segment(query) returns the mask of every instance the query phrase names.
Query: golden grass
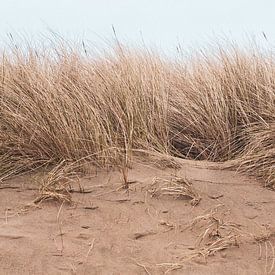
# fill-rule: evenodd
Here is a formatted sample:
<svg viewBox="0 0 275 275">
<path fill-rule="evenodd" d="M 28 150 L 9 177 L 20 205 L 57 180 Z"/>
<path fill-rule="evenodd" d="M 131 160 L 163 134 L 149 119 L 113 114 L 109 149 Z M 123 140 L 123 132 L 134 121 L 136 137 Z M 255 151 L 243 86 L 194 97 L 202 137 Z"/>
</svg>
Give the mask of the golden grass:
<svg viewBox="0 0 275 275">
<path fill-rule="evenodd" d="M 17 47 L 3 53 L 0 62 L 0 180 L 46 165 L 55 165 L 63 161 L 75 161 L 85 159 L 97 166 L 115 165 L 123 168 L 128 167 L 135 150 L 147 150 L 185 158 L 221 161 L 235 159 L 243 171 L 261 178 L 269 188 L 274 188 L 274 161 L 275 85 L 275 62 L 272 52 L 264 52 L 259 49 L 241 50 L 237 46 L 219 47 L 213 52 L 202 51 L 188 59 L 169 60 L 147 50 L 131 50 L 118 44 L 114 50 L 96 57 L 89 56 L 85 47 L 86 55 L 71 47 L 57 47 L 48 51 L 29 47 L 27 52 Z"/>
<path fill-rule="evenodd" d="M 273 120 L 270 122 L 266 122 L 254 125 L 249 126 L 247 130 L 247 135 L 248 139 L 246 145 L 243 156 L 240 159 L 241 166 L 238 168 L 242 171 L 247 172 L 257 177 L 265 182 L 266 187 L 273 189 L 275 189 L 275 124 Z"/>
</svg>

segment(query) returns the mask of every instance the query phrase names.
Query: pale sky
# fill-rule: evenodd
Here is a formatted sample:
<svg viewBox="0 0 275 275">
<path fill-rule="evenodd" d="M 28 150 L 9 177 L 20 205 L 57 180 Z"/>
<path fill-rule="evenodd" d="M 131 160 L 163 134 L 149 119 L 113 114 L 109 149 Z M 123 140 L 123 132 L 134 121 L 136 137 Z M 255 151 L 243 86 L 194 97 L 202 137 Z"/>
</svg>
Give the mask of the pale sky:
<svg viewBox="0 0 275 275">
<path fill-rule="evenodd" d="M 81 38 L 96 42 L 104 38 L 112 38 L 112 24 L 115 28 L 119 39 L 131 43 L 142 43 L 142 38 L 146 45 L 153 45 L 169 50 L 179 43 L 184 46 L 210 41 L 219 36 L 226 36 L 241 43 L 247 36 L 254 36 L 258 39 L 263 39 L 263 31 L 266 35 L 270 44 L 275 44 L 275 0 L 154 0 L 96 0 L 92 1 L 86 0 L 0 0 L 0 36 L 4 37 L 6 33 L 13 32 L 25 33 L 32 36 L 41 33 L 46 33 L 49 28 L 70 39 Z"/>
</svg>

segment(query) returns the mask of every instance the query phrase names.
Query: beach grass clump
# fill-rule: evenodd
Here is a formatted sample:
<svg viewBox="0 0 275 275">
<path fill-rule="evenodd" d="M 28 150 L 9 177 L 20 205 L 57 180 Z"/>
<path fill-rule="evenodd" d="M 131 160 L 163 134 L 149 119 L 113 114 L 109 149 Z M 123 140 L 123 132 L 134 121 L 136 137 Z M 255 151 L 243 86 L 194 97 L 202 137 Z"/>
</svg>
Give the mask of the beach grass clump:
<svg viewBox="0 0 275 275">
<path fill-rule="evenodd" d="M 275 78 L 275 60 L 272 53 L 254 47 L 245 50 L 233 45 L 218 47 L 210 51 L 199 51 L 188 58 L 170 59 L 147 49 L 130 49 L 118 43 L 113 49 L 96 56 L 90 55 L 78 48 L 62 46 L 56 46 L 49 50 L 44 47 L 38 49 L 30 47 L 23 50 L 16 46 L 0 55 L 0 179 L 4 180 L 13 175 L 22 173 L 45 166 L 57 165 L 63 161 L 71 162 L 85 160 L 94 165 L 102 167 L 111 166 L 127 167 L 138 150 L 157 152 L 163 154 L 189 159 L 219 161 L 235 160 L 243 171 L 263 179 L 267 186 L 274 186 L 274 168 Z"/>
</svg>

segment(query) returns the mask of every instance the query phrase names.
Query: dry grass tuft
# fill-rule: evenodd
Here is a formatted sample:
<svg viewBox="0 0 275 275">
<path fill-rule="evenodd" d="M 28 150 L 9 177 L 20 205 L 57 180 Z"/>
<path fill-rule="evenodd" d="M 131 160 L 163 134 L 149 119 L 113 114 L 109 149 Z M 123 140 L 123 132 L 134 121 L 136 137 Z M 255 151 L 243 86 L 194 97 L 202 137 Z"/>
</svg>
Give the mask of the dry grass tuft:
<svg viewBox="0 0 275 275">
<path fill-rule="evenodd" d="M 186 263 L 193 260 L 207 262 L 207 258 L 214 255 L 218 252 L 222 251 L 231 247 L 238 247 L 240 243 L 240 239 L 244 234 L 239 225 L 231 222 L 226 221 L 227 219 L 227 215 L 231 212 L 222 204 L 220 204 L 207 211 L 202 215 L 198 216 L 191 221 L 188 226 L 186 226 L 182 231 L 190 230 L 198 235 L 197 239 L 193 247 L 189 247 L 189 251 L 185 252 L 180 258 L 180 262 L 176 263 L 163 263 L 158 265 L 166 268 L 166 274 L 174 270 L 183 268 Z"/>
<path fill-rule="evenodd" d="M 193 260 L 207 262 L 207 258 L 214 255 L 218 252 L 228 249 L 231 247 L 238 247 L 243 244 L 250 243 L 259 243 L 259 259 L 265 258 L 265 274 L 272 274 L 275 264 L 275 250 L 271 240 L 275 235 L 275 228 L 268 228 L 259 227 L 260 231 L 256 233 L 247 232 L 241 225 L 229 221 L 230 209 L 227 209 L 224 204 L 219 204 L 192 220 L 182 231 L 190 230 L 198 236 L 193 247 L 187 248 L 192 251 L 187 251 L 180 257 L 180 261 L 175 263 L 163 263 L 156 265 L 158 266 L 166 268 L 166 273 L 183 268 L 186 263 Z"/>
<path fill-rule="evenodd" d="M 264 274 L 273 274 L 274 269 L 275 265 L 275 249 L 272 243 L 272 238 L 274 238 L 275 236 L 275 228 L 269 227 L 264 226 L 257 234 L 251 234 L 251 238 L 259 245 L 259 255 L 258 260 L 264 259 L 265 261 L 265 270 Z"/>
<path fill-rule="evenodd" d="M 257 177 L 264 182 L 266 187 L 275 190 L 275 123 L 273 122 L 271 123 L 261 123 L 260 125 L 256 125 L 250 126 L 247 130 L 247 134 L 248 138 L 247 145 L 244 150 L 243 156 L 239 160 L 240 165 L 239 169 L 242 171 Z"/>
<path fill-rule="evenodd" d="M 226 216 L 229 212 L 229 210 L 225 209 L 224 205 L 217 205 L 205 214 L 197 217 L 192 221 L 188 228 L 193 231 L 200 231 L 199 237 L 197 239 L 193 253 L 189 253 L 183 258 L 190 259 L 201 257 L 206 261 L 206 257 L 213 255 L 217 252 L 228 248 L 232 246 L 238 246 L 240 237 L 242 236 L 243 232 L 238 224 L 231 222 L 226 222 Z"/>
<path fill-rule="evenodd" d="M 226 235 L 222 237 L 217 238 L 217 239 L 207 243 L 205 245 L 195 249 L 195 251 L 185 256 L 184 257 L 185 260 L 189 260 L 196 259 L 200 257 L 201 258 L 206 262 L 207 257 L 212 256 L 218 252 L 229 248 L 233 246 L 239 246 L 239 242 L 238 240 L 239 236 L 233 233 L 232 234 Z"/>
<path fill-rule="evenodd" d="M 157 178 L 159 177 L 154 178 L 152 183 L 149 188 L 148 191 L 151 195 L 153 197 L 171 196 L 178 199 L 186 199 L 191 200 L 191 205 L 196 205 L 200 202 L 201 198 L 201 197 L 198 192 L 188 180 L 178 177 L 172 176 L 167 179 L 165 178 Z"/>
<path fill-rule="evenodd" d="M 34 201 L 34 203 L 38 203 L 42 202 L 46 200 L 56 200 L 60 202 L 66 202 L 71 203 L 72 201 L 71 192 L 70 194 L 71 186 L 72 178 L 71 178 L 74 174 L 72 171 L 72 164 L 67 164 L 63 161 L 58 165 L 53 168 L 50 172 L 48 172 L 42 177 L 38 181 L 40 186 L 37 198 Z"/>
</svg>

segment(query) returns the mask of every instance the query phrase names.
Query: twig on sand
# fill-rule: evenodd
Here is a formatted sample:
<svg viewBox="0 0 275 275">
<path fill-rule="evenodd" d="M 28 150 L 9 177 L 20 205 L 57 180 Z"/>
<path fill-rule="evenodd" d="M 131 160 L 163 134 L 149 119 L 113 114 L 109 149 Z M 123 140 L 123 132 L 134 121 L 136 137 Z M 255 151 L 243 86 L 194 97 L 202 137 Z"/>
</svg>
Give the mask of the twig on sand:
<svg viewBox="0 0 275 275">
<path fill-rule="evenodd" d="M 133 261 L 134 261 L 134 263 L 138 266 L 143 268 L 147 275 L 151 275 L 151 274 L 145 265 L 138 262 L 133 258 L 129 258 Z"/>
<path fill-rule="evenodd" d="M 274 247 L 270 241 L 269 242 L 269 238 L 272 236 L 269 234 L 264 237 L 260 236 L 261 237 L 254 236 L 255 240 L 258 241 L 259 249 L 259 258 L 257 259 L 262 259 L 262 244 L 264 241 L 265 251 L 265 274 L 272 274 L 275 264 L 275 251 Z M 269 270 L 268 267 L 268 258 L 270 258 L 272 259 L 271 264 Z M 268 245 L 270 246 L 271 254 L 272 255 L 268 256 Z"/>
<path fill-rule="evenodd" d="M 8 185 L 4 184 L 6 185 L 0 185 L 0 190 L 3 189 L 17 189 L 22 188 L 20 186 L 16 186 Z"/>
<path fill-rule="evenodd" d="M 268 241 L 269 246 L 270 245 L 272 253 L 271 257 L 272 259 L 271 267 L 270 268 L 267 272 L 267 274 L 272 274 L 274 268 L 275 262 L 275 251 L 274 247 L 270 241 Z"/>
<path fill-rule="evenodd" d="M 85 206 L 82 208 L 89 210 L 95 210 L 99 208 L 98 206 Z"/>
<path fill-rule="evenodd" d="M 139 232 L 135 233 L 130 236 L 131 238 L 136 240 L 150 235 L 154 235 L 158 233 L 157 232 L 150 230 L 151 231 Z"/>
<path fill-rule="evenodd" d="M 165 263 L 157 264 L 157 266 L 162 267 L 166 267 L 168 268 L 165 272 L 164 274 L 167 274 L 175 270 L 181 269 L 185 266 L 181 263 L 170 263 L 169 262 Z"/>
<path fill-rule="evenodd" d="M 86 262 L 89 256 L 91 251 L 93 250 L 95 241 L 95 237 L 89 245 L 89 249 L 86 255 L 85 262 Z"/>
<path fill-rule="evenodd" d="M 62 222 L 60 222 L 60 217 L 61 211 L 64 203 L 63 201 L 60 207 L 57 215 L 57 219 L 58 227 L 60 235 L 61 241 L 61 249 L 60 251 L 62 255 L 64 249 L 64 245 L 63 234 L 64 234 L 62 230 Z"/>
</svg>

